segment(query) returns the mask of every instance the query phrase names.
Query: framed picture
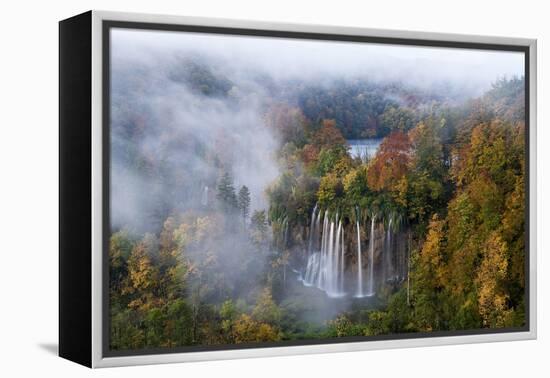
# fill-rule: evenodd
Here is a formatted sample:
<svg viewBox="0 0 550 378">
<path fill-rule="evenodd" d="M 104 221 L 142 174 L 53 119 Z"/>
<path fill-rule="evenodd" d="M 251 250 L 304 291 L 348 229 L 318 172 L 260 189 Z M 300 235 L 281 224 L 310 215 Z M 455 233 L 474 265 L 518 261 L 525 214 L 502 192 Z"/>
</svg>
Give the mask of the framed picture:
<svg viewBox="0 0 550 378">
<path fill-rule="evenodd" d="M 60 22 L 60 356 L 88 366 L 98 367 L 528 339 L 536 338 L 536 40 L 458 35 L 89 11 Z"/>
</svg>

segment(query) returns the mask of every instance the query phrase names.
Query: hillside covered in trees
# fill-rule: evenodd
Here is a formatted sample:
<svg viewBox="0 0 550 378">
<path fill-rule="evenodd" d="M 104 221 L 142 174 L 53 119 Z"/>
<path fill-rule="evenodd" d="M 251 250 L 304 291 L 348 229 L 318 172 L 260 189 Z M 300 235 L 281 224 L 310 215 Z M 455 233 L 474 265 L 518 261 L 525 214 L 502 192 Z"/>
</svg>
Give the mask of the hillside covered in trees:
<svg viewBox="0 0 550 378">
<path fill-rule="evenodd" d="M 259 71 L 248 71 L 246 78 L 209 60 L 176 58 L 161 70 L 155 63 L 129 64 L 115 57 L 113 68 L 111 230 L 109 245 L 109 347 L 114 351 L 309 340 L 379 335 L 523 327 L 525 323 L 525 85 L 523 77 L 495 78 L 487 90 L 475 95 L 441 83 L 423 86 L 398 80 L 372 80 L 367 76 L 314 80 L 307 78 L 273 78 Z M 380 138 L 380 145 L 372 154 L 356 155 L 350 151 L 350 140 Z"/>
</svg>

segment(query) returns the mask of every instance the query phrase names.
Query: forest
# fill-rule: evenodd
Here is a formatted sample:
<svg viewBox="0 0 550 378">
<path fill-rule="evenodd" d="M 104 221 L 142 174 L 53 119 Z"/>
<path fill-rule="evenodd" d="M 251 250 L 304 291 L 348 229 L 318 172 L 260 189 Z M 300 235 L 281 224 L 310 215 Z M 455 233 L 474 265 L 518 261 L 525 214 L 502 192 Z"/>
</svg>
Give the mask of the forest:
<svg viewBox="0 0 550 378">
<path fill-rule="evenodd" d="M 254 72 L 247 82 L 204 60 L 181 58 L 164 70 L 162 92 L 152 90 L 145 71 L 148 65 L 114 65 L 112 140 L 111 232 L 108 253 L 110 350 L 119 352 L 146 349 L 294 341 L 385 335 L 523 327 L 525 323 L 525 222 L 526 216 L 525 85 L 523 76 L 495 78 L 489 88 L 478 95 L 462 95 L 443 86 L 424 87 L 396 80 L 344 79 L 318 82 L 309 79 L 275 80 Z M 375 147 L 352 152 L 350 141 L 377 140 Z M 137 99 L 146 96 L 157 100 L 161 93 L 165 106 L 156 101 L 146 104 Z"/>
</svg>

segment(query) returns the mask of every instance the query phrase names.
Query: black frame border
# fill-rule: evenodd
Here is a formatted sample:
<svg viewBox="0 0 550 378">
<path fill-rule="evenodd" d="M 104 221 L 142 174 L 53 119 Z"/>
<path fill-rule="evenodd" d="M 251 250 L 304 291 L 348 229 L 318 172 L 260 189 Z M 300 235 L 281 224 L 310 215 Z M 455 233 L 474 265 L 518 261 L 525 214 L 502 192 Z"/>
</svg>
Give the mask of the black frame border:
<svg viewBox="0 0 550 378">
<path fill-rule="evenodd" d="M 92 95 L 92 12 L 88 11 L 59 22 L 59 68 L 59 98 L 59 163 L 59 209 L 58 291 L 59 299 L 58 310 L 59 314 L 58 327 L 59 356 L 88 367 L 92 367 L 92 270 L 91 265 L 92 255 L 91 238 L 92 216 L 92 160 Z"/>
<path fill-rule="evenodd" d="M 531 212 L 530 205 L 530 110 L 530 46 L 496 43 L 464 42 L 435 39 L 404 38 L 290 31 L 176 24 L 109 20 L 102 20 L 102 168 L 103 176 L 102 199 L 102 248 L 102 338 L 101 353 L 104 358 L 117 357 L 232 350 L 245 349 L 276 348 L 297 346 L 320 345 L 389 340 L 413 339 L 526 332 L 531 331 L 530 324 L 531 307 L 530 300 L 530 216 Z M 110 30 L 115 28 L 156 31 L 185 32 L 242 36 L 298 39 L 412 46 L 421 47 L 433 47 L 516 52 L 524 53 L 525 112 L 525 199 L 526 203 L 525 224 L 525 323 L 523 327 L 426 332 L 406 333 L 371 336 L 360 336 L 329 339 L 308 339 L 263 343 L 230 344 L 190 346 L 169 348 L 153 348 L 134 350 L 114 351 L 109 349 L 110 326 L 109 305 L 109 271 L 108 260 L 110 225 L 110 105 Z"/>
</svg>

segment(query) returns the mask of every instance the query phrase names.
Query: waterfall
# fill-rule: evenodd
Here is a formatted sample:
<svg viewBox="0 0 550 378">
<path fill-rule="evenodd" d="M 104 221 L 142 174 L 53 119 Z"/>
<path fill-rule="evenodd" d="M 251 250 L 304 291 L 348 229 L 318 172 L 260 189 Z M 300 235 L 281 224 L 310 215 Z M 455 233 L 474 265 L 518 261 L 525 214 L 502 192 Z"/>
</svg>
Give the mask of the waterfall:
<svg viewBox="0 0 550 378">
<path fill-rule="evenodd" d="M 338 265 L 338 259 L 340 243 L 339 242 L 341 230 L 341 224 L 337 213 L 335 221 L 331 223 L 329 242 L 328 261 L 327 265 L 326 274 L 325 290 L 329 296 L 339 296 L 338 283 L 338 276 L 339 272 Z M 334 235 L 334 230 L 336 227 L 336 232 Z"/>
<path fill-rule="evenodd" d="M 320 235 L 320 223 L 321 217 L 321 213 L 320 209 L 317 213 L 317 216 L 315 224 L 315 225 L 314 246 L 312 247 L 315 248 L 317 250 L 319 249 Z"/>
<path fill-rule="evenodd" d="M 356 266 L 357 272 L 353 280 L 353 275 L 347 278 L 345 274 L 346 265 L 344 216 L 341 217 L 338 212 L 333 217 L 328 210 L 323 210 L 316 204 L 311 214 L 307 261 L 301 280 L 305 286 L 313 286 L 323 291 L 330 297 L 340 297 L 345 295 L 348 279 L 354 296 L 359 298 L 374 296 L 379 285 L 398 284 L 407 279 L 408 247 L 403 243 L 401 234 L 397 232 L 398 228 L 399 216 L 392 213 L 385 221 L 381 214 L 372 213 L 370 217 L 370 229 L 364 230 L 368 238 L 366 257 L 363 256 L 361 230 L 361 212 L 358 206 L 355 210 L 356 214 L 355 225 L 357 242 L 356 253 Z M 283 220 L 283 226 L 284 244 L 288 243 L 288 220 Z M 377 219 L 384 228 L 381 232 L 381 243 L 376 243 L 377 229 Z M 375 269 L 376 260 L 380 262 Z M 365 271 L 363 263 L 368 267 Z M 351 229 L 353 235 L 353 225 Z"/>
<path fill-rule="evenodd" d="M 369 275 L 367 296 L 372 296 L 375 294 L 374 287 L 374 249 L 375 227 L 375 223 L 376 215 L 373 215 L 371 219 L 371 227 L 369 239 L 369 252 L 368 257 Z"/>
<path fill-rule="evenodd" d="M 340 258 L 340 281 L 339 285 L 340 289 L 340 293 L 344 293 L 344 280 L 345 260 L 345 251 L 344 232 L 344 228 L 342 227 L 341 239 Z"/>
<path fill-rule="evenodd" d="M 285 217 L 283 223 L 282 231 L 283 239 L 283 248 L 286 248 L 288 244 L 288 238 L 289 228 L 288 217 Z"/>
<path fill-rule="evenodd" d="M 329 225 L 328 221 L 329 221 L 328 217 L 329 215 L 328 210 L 326 210 L 324 216 L 322 236 L 319 266 L 319 272 L 317 275 L 317 287 L 322 289 L 326 270 L 326 247 L 328 243 L 328 233 Z"/>
<path fill-rule="evenodd" d="M 386 281 L 390 281 L 394 279 L 393 256 L 392 233 L 392 223 L 393 219 L 391 216 L 388 223 L 388 227 L 386 233 L 386 239 L 385 243 L 386 247 Z"/>
<path fill-rule="evenodd" d="M 334 241 L 334 221 L 330 221 L 328 247 L 325 256 L 326 263 L 325 261 L 324 278 L 324 286 L 327 290 L 331 288 L 331 284 L 333 272 L 333 263 Z"/>
<path fill-rule="evenodd" d="M 317 207 L 318 205 L 316 204 L 313 210 L 311 218 L 311 221 L 309 233 L 308 256 L 311 255 L 313 246 L 313 242 L 315 237 L 316 232 L 315 228 L 316 224 L 316 215 Z"/>
<path fill-rule="evenodd" d="M 363 286 L 362 263 L 362 259 L 361 244 L 360 231 L 359 216 L 358 216 L 356 221 L 357 237 L 357 291 L 356 296 L 358 297 L 362 297 L 364 296 L 363 291 Z"/>
<path fill-rule="evenodd" d="M 202 196 L 201 199 L 201 204 L 204 206 L 208 206 L 208 194 L 209 190 L 208 186 L 205 186 L 203 190 Z"/>
<path fill-rule="evenodd" d="M 304 277 L 303 282 L 305 286 L 312 286 L 316 279 L 319 271 L 320 261 L 319 262 L 320 256 L 318 252 L 311 255 L 308 259 L 305 276 Z"/>
<path fill-rule="evenodd" d="M 324 214 L 323 224 L 321 238 L 321 245 L 319 250 L 315 249 L 316 226 L 320 221 L 320 215 L 312 222 L 314 230 L 313 235 L 310 241 L 311 248 L 306 267 L 306 271 L 303 280 L 304 285 L 309 286 L 314 286 L 326 292 L 329 297 L 339 297 L 344 295 L 343 290 L 344 259 L 343 250 L 343 225 L 338 213 L 333 221 L 327 209 Z"/>
</svg>

